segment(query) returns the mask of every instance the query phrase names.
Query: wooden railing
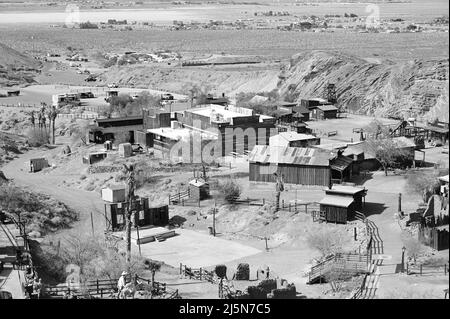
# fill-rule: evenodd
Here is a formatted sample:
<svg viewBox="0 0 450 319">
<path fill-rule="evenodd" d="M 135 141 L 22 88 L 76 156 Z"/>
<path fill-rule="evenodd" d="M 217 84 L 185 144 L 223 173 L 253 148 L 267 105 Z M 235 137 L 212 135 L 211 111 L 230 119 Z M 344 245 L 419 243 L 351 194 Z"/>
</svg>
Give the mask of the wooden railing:
<svg viewBox="0 0 450 319">
<path fill-rule="evenodd" d="M 408 275 L 413 275 L 411 274 L 420 275 L 440 274 L 447 275 L 449 272 L 449 264 L 447 261 L 447 263 L 436 265 L 428 265 L 424 264 L 410 265 L 408 262 L 406 265 L 406 270 Z"/>
<path fill-rule="evenodd" d="M 180 263 L 180 275 L 182 275 L 189 278 L 190 279 L 194 279 L 203 281 L 207 281 L 213 283 L 217 282 L 216 281 L 214 273 L 211 271 L 206 270 L 200 267 L 201 268 L 195 268 L 189 267 Z"/>
<path fill-rule="evenodd" d="M 173 195 L 169 195 L 169 205 L 184 205 L 184 200 L 189 198 L 190 196 L 190 192 L 188 188 L 186 191 L 184 191 L 177 193 Z"/>
</svg>

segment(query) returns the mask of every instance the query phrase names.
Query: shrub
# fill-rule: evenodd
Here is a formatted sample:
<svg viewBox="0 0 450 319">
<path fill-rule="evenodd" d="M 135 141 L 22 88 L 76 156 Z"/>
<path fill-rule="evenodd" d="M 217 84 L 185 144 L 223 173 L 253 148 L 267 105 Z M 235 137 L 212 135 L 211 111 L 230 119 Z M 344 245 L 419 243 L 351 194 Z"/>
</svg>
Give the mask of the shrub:
<svg viewBox="0 0 450 319">
<path fill-rule="evenodd" d="M 219 190 L 222 195 L 226 201 L 232 203 L 234 202 L 240 197 L 241 193 L 241 189 L 240 185 L 235 182 L 234 180 L 230 179 L 223 183 L 219 184 Z"/>
<path fill-rule="evenodd" d="M 224 265 L 217 265 L 215 268 L 215 272 L 218 277 L 222 279 L 225 278 L 226 278 L 227 267 Z"/>
<path fill-rule="evenodd" d="M 37 147 L 44 145 L 49 143 L 50 139 L 50 137 L 47 131 L 45 130 L 35 129 L 31 129 L 27 131 L 28 143 L 30 146 Z"/>
</svg>

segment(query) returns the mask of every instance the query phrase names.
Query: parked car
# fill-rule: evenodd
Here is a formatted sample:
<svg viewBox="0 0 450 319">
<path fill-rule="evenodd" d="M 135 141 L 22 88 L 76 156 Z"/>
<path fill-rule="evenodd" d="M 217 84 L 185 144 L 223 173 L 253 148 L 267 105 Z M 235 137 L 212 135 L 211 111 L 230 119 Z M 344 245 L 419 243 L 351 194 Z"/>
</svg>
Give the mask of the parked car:
<svg viewBox="0 0 450 319">
<path fill-rule="evenodd" d="M 84 80 L 87 82 L 92 82 L 97 80 L 94 76 L 90 75 L 89 77 Z"/>
</svg>

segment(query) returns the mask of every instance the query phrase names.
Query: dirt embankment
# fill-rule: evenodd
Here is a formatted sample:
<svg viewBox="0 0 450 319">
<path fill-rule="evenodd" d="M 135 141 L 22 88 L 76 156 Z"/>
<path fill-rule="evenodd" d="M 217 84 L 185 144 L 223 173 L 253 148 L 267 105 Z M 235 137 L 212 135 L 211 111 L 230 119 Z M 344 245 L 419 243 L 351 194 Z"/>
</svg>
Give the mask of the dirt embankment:
<svg viewBox="0 0 450 319">
<path fill-rule="evenodd" d="M 243 92 L 267 92 L 276 89 L 278 80 L 279 68 L 253 68 L 249 70 L 245 68 L 238 68 L 232 69 L 205 67 L 173 67 L 145 66 L 141 65 L 137 66 L 113 67 L 104 74 L 103 77 L 107 83 L 115 82 L 123 86 L 131 86 L 160 88 L 176 92 L 180 91 L 185 92 L 194 84 L 199 85 L 207 90 L 219 93 L 224 92 L 228 94 Z"/>
</svg>

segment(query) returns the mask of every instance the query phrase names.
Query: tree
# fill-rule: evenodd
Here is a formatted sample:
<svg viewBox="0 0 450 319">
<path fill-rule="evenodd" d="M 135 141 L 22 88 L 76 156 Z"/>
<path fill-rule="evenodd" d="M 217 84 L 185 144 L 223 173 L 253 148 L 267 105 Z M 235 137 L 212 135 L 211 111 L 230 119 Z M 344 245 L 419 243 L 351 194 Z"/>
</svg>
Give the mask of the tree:
<svg viewBox="0 0 450 319">
<path fill-rule="evenodd" d="M 156 272 L 160 271 L 161 268 L 163 263 L 162 262 L 149 259 L 144 260 L 145 268 L 151 271 L 152 277 L 152 287 L 154 287 L 155 277 Z"/>
<path fill-rule="evenodd" d="M 386 176 L 388 175 L 388 169 L 393 167 L 399 163 L 403 163 L 408 160 L 412 160 L 408 157 L 408 153 L 405 149 L 405 145 L 390 138 L 379 139 L 369 138 L 366 143 L 366 149 L 376 158 L 383 168 Z"/>
<path fill-rule="evenodd" d="M 232 203 L 234 202 L 240 197 L 241 193 L 241 188 L 239 184 L 237 183 L 232 179 L 229 179 L 224 183 L 219 184 L 219 188 L 220 192 L 224 198 L 227 202 Z"/>
<path fill-rule="evenodd" d="M 438 169 L 436 170 L 429 170 L 413 171 L 408 173 L 407 178 L 407 189 L 411 192 L 422 195 L 424 202 L 428 202 L 428 200 L 431 196 L 435 194 L 439 194 L 440 188 L 440 183 L 438 177 L 448 174 L 448 169 Z"/>
</svg>

